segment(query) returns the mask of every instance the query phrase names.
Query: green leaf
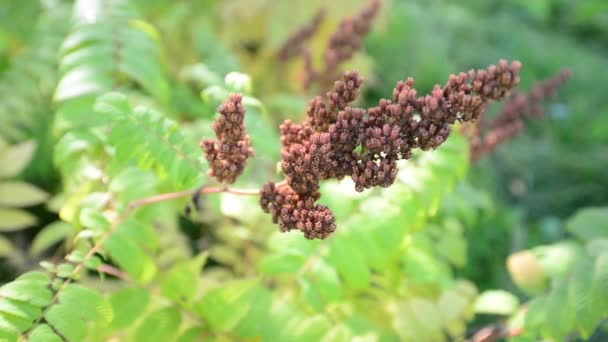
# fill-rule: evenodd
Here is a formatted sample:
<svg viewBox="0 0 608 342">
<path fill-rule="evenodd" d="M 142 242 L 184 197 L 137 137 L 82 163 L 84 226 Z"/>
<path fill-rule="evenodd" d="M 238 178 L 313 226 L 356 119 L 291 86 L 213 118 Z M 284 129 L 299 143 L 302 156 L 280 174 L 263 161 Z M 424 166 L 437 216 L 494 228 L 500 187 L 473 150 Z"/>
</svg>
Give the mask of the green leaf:
<svg viewBox="0 0 608 342">
<path fill-rule="evenodd" d="M 336 237 L 331 241 L 330 250 L 330 254 L 328 260 L 338 271 L 344 278 L 347 284 L 353 288 L 359 290 L 367 288 L 369 286 L 370 276 L 369 270 L 362 255 L 362 251 L 357 248 L 353 240 L 347 234 L 336 235 Z"/>
<path fill-rule="evenodd" d="M 116 231 L 108 237 L 104 244 L 111 258 L 134 279 L 144 284 L 152 280 L 157 271 L 157 268 L 152 258 L 148 255 L 125 233 L 120 231 Z"/>
<path fill-rule="evenodd" d="M 447 324 L 451 322 L 465 317 L 467 309 L 470 303 L 470 299 L 465 296 L 457 289 L 450 289 L 442 292 L 437 304 L 442 316 L 444 324 Z"/>
<path fill-rule="evenodd" d="M 20 331 L 18 332 L 24 331 L 31 327 L 33 323 L 33 321 L 1 312 L 0 313 L 0 327 L 4 327 L 4 326 L 12 328 L 13 331 Z"/>
<path fill-rule="evenodd" d="M 572 234 L 581 239 L 589 241 L 598 238 L 608 238 L 608 208 L 604 207 L 599 208 L 586 208 L 578 210 L 574 216 L 567 221 L 566 228 Z"/>
<path fill-rule="evenodd" d="M 134 337 L 134 341 L 148 342 L 149 341 L 169 341 L 173 339 L 176 334 L 177 336 L 178 329 L 181 322 L 181 316 L 179 310 L 175 307 L 167 307 L 153 312 L 144 319 L 135 332 Z"/>
<path fill-rule="evenodd" d="M 485 314 L 508 315 L 512 314 L 519 308 L 519 301 L 517 297 L 507 291 L 499 290 L 486 290 L 478 297 L 475 303 L 475 313 Z"/>
<path fill-rule="evenodd" d="M 42 310 L 40 307 L 27 303 L 28 302 L 19 301 L 7 298 L 3 298 L 0 302 L 0 312 L 6 313 L 14 316 L 22 318 L 33 322 L 34 321 L 41 316 Z"/>
<path fill-rule="evenodd" d="M 34 239 L 31 245 L 29 250 L 29 254 L 33 256 L 38 255 L 55 244 L 61 241 L 66 240 L 74 233 L 74 228 L 69 224 L 65 222 L 61 221 L 56 221 L 46 226 L 40 230 Z"/>
<path fill-rule="evenodd" d="M 247 314 L 251 308 L 253 299 L 251 295 L 255 292 L 251 291 L 258 282 L 255 278 L 254 279 L 240 280 L 225 284 L 208 292 L 197 305 L 197 310 L 201 316 L 208 322 L 212 330 L 216 332 L 224 332 L 232 330 Z"/>
<path fill-rule="evenodd" d="M 265 336 L 270 332 L 276 329 L 274 325 L 274 320 L 270 319 L 270 312 L 273 300 L 273 296 L 269 290 L 262 286 L 255 286 L 252 290 L 250 295 L 252 299 L 251 308 L 243 319 L 242 318 L 234 329 L 234 334 L 240 337 L 247 338 L 245 337 L 256 338 L 260 336 Z"/>
<path fill-rule="evenodd" d="M 183 333 L 182 331 L 181 335 L 177 338 L 177 342 L 196 342 L 201 341 L 202 337 L 207 335 L 207 333 L 204 328 L 200 327 L 194 327 L 186 329 Z"/>
<path fill-rule="evenodd" d="M 50 284 L 50 280 L 46 274 L 39 272 L 28 272 L 18 278 L 14 281 L 3 285 L 0 289 L 0 297 L 26 302 L 39 307 L 44 307 L 51 303 L 53 295 L 49 288 Z"/>
<path fill-rule="evenodd" d="M 341 283 L 337 271 L 330 266 L 325 260 L 319 258 L 314 263 L 310 270 L 307 274 L 321 296 L 327 303 L 338 301 L 342 295 Z"/>
<path fill-rule="evenodd" d="M 347 326 L 343 324 L 338 324 L 328 331 L 325 335 L 320 341 L 323 342 L 345 342 L 352 341 L 353 337 L 351 332 Z"/>
<path fill-rule="evenodd" d="M 102 232 L 107 231 L 111 223 L 97 210 L 89 208 L 85 208 L 80 211 L 79 217 L 79 221 L 83 226 L 91 229 L 98 232 Z"/>
<path fill-rule="evenodd" d="M 441 321 L 437 319 L 431 319 L 431 317 L 437 318 L 442 317 L 436 305 L 428 300 L 420 298 L 412 298 L 407 302 L 400 305 L 398 311 L 393 320 L 393 327 L 399 336 L 404 340 L 423 341 L 429 341 L 442 340 L 443 335 Z"/>
<path fill-rule="evenodd" d="M 568 310 L 572 310 L 576 321 L 576 325 L 582 332 L 583 336 L 589 337 L 595 328 L 596 322 L 600 317 L 594 314 L 592 307 L 593 303 L 591 302 L 593 281 L 593 263 L 589 260 L 583 259 L 576 264 L 568 278 L 568 301 L 567 306 Z"/>
<path fill-rule="evenodd" d="M 83 340 L 86 334 L 86 327 L 84 322 L 79 315 L 80 313 L 77 306 L 73 304 L 71 305 L 53 305 L 45 312 L 44 317 L 47 323 L 51 326 L 69 341 L 79 341 Z"/>
<path fill-rule="evenodd" d="M 35 205 L 43 202 L 48 198 L 48 194 L 34 186 L 25 182 L 13 181 L 8 181 L 4 182 L 0 182 L 0 206 L 11 207 L 23 207 Z"/>
<path fill-rule="evenodd" d="M 101 321 L 107 323 L 111 322 L 113 318 L 113 313 L 112 308 L 106 300 L 98 293 L 90 289 L 78 284 L 68 284 L 58 295 L 60 305 L 73 306 L 78 310 L 79 314 L 78 316 L 82 319 L 93 321 Z"/>
<path fill-rule="evenodd" d="M 177 302 L 185 303 L 186 304 L 191 302 L 195 297 L 201 271 L 204 264 L 207 258 L 207 252 L 199 255 L 195 258 L 178 263 L 171 268 L 161 283 L 161 291 L 164 296 Z"/>
<path fill-rule="evenodd" d="M 0 236 L 0 257 L 10 257 L 12 254 L 13 256 L 14 248 L 10 240 L 2 236 Z"/>
<path fill-rule="evenodd" d="M 264 257 L 260 263 L 259 267 L 261 272 L 264 274 L 274 276 L 281 274 L 290 273 L 296 273 L 302 266 L 305 260 L 304 258 L 298 255 L 278 253 L 276 254 L 272 254 Z"/>
<path fill-rule="evenodd" d="M 0 153 L 0 178 L 7 178 L 16 176 L 28 165 L 36 149 L 36 143 L 33 141 L 26 141 L 2 150 Z"/>
<path fill-rule="evenodd" d="M 63 342 L 63 339 L 55 333 L 49 325 L 45 324 L 40 324 L 33 329 L 29 334 L 29 342 Z"/>
<path fill-rule="evenodd" d="M 324 335 L 328 335 L 331 330 L 331 323 L 326 316 L 318 314 L 311 317 L 300 320 L 291 333 L 290 340 L 295 341 L 300 341 L 304 342 L 309 341 L 319 341 Z M 329 338 L 332 338 L 331 341 L 339 340 L 340 332 L 331 335 Z"/>
<path fill-rule="evenodd" d="M 596 258 L 593 272 L 591 296 L 590 301 L 593 306 L 594 316 L 600 318 L 605 318 L 608 311 L 608 252 L 604 252 Z"/>
<path fill-rule="evenodd" d="M 118 291 L 110 296 L 109 300 L 114 312 L 114 318 L 111 323 L 110 329 L 115 330 L 126 328 L 133 324 L 136 320 L 142 316 L 150 301 L 150 296 L 147 290 L 140 288 L 132 287 L 134 288 L 125 288 Z"/>
<path fill-rule="evenodd" d="M 25 211 L 16 209 L 10 209 L 0 208 L 0 230 L 5 232 L 21 230 L 29 227 L 35 224 L 37 221 L 36 217 L 29 213 Z"/>
<path fill-rule="evenodd" d="M 561 281 L 549 296 L 546 309 L 547 315 L 547 319 L 545 323 L 545 326 L 547 330 L 547 336 L 559 341 L 564 340 L 565 336 L 573 329 L 574 321 L 574 312 L 568 309 L 567 305 L 568 303 L 568 292 L 567 283 Z"/>
</svg>

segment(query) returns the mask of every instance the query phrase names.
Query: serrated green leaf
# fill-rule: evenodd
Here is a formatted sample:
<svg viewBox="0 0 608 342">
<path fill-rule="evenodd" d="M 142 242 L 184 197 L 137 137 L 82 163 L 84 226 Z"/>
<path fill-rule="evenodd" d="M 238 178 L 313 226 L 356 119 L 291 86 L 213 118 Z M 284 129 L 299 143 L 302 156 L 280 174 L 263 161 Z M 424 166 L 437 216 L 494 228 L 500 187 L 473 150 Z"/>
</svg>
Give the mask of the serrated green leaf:
<svg viewBox="0 0 608 342">
<path fill-rule="evenodd" d="M 7 178 L 16 176 L 28 165 L 36 149 L 36 143 L 33 141 L 26 141 L 2 150 L 0 156 L 0 178 Z"/>
<path fill-rule="evenodd" d="M 46 226 L 40 230 L 34 239 L 30 247 L 29 252 L 30 255 L 38 255 L 45 250 L 49 248 L 56 243 L 69 238 L 74 232 L 74 228 L 69 224 L 65 222 L 61 221 L 57 221 L 50 224 Z"/>
<path fill-rule="evenodd" d="M 179 310 L 174 307 L 167 307 L 153 312 L 144 319 L 135 332 L 134 337 L 134 341 L 148 342 L 149 341 L 170 341 L 177 335 L 179 326 L 181 322 L 181 316 Z"/>
<path fill-rule="evenodd" d="M 12 209 L 0 208 L 0 231 L 6 232 L 13 231 L 21 230 L 29 227 L 35 224 L 37 220 L 35 216 L 25 211 L 16 209 Z"/>
<path fill-rule="evenodd" d="M 28 183 L 17 181 L 6 181 L 4 182 L 0 182 L 0 205 L 7 207 L 23 207 L 35 205 L 44 202 L 48 197 L 47 193 Z"/>
</svg>

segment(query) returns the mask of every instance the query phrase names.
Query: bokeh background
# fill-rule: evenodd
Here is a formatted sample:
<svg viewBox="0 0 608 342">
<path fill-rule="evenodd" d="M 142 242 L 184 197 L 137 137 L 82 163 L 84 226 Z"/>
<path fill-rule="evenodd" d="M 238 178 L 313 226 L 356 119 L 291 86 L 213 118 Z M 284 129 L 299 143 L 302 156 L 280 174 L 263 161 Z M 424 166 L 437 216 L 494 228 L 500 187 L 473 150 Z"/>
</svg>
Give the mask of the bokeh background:
<svg viewBox="0 0 608 342">
<path fill-rule="evenodd" d="M 525 121 L 523 132 L 475 162 L 468 162 L 467 138 L 455 131 L 451 148 L 461 154 L 432 172 L 448 174 L 432 185 L 421 182 L 422 193 L 442 193 L 441 200 L 419 200 L 418 205 L 433 205 L 424 222 L 412 223 L 407 201 L 395 207 L 405 219 L 381 222 L 388 225 L 406 225 L 409 239 L 420 247 L 402 252 L 404 274 L 397 272 L 398 282 L 408 283 L 403 298 L 420 296 L 434 302 L 444 290 L 461 280 L 474 288 L 473 311 L 457 328 L 392 324 L 378 336 L 423 341 L 448 336 L 470 338 L 483 327 L 503 324 L 537 298 L 551 299 L 559 280 L 572 278 L 571 267 L 581 255 L 595 263 L 608 246 L 608 2 L 604 0 L 389 0 L 385 0 L 360 51 L 340 66 L 340 70 L 357 70 L 366 80 L 357 105 L 371 108 L 381 97 L 390 97 L 396 81 L 414 76 L 419 94 L 427 94 L 435 84 L 444 84 L 449 74 L 490 65 L 502 58 L 522 61 L 520 89 L 525 92 L 537 81 L 550 77 L 567 67 L 573 75 L 544 105 L 544 117 Z M 66 82 L 66 56 L 62 48 L 77 22 L 78 15 L 95 17 L 105 1 L 1 0 L 0 5 L 0 280 L 3 284 L 36 267 L 43 259 L 57 262 L 73 248 L 71 241 L 86 224 L 69 220 L 64 211 L 77 188 L 71 161 L 58 143 L 79 118 L 64 114 L 68 102 L 82 107 L 107 90 L 118 90 L 161 111 L 174 122 L 195 150 L 201 137 L 209 136 L 217 105 L 229 90 L 242 89 L 264 106 L 251 109 L 247 121 L 257 155 L 237 185 L 245 187 L 260 186 L 267 179 L 279 179 L 276 166 L 280 153 L 278 126 L 286 117 L 296 121 L 303 119 L 308 99 L 327 90 L 321 87 L 303 88 L 303 60 L 298 58 L 280 64 L 276 53 L 291 33 L 309 22 L 321 7 L 325 9 L 325 17 L 309 44 L 314 63 L 319 64 L 328 39 L 340 21 L 359 12 L 368 2 L 363 0 L 307 1 L 250 0 L 198 1 L 134 0 L 125 8 L 136 9 L 141 26 L 157 38 L 162 52 L 156 65 L 143 57 L 137 71 L 150 76 L 138 79 L 127 72 L 118 76 L 118 86 L 87 90 L 86 85 Z M 164 238 L 183 249 L 183 259 L 205 251 L 210 254 L 205 269 L 223 280 L 262 275 L 270 292 L 288 292 L 312 314 L 334 310 L 327 303 L 308 302 L 306 284 L 293 282 L 300 261 L 275 265 L 276 259 L 288 252 L 276 248 L 276 228 L 252 201 L 217 196 L 203 202 L 203 209 L 186 216 L 182 203 L 166 210 L 175 229 L 162 232 Z M 387 199 L 395 193 L 374 192 L 358 197 L 340 183 L 329 182 L 324 188 L 324 201 L 337 207 L 338 226 L 346 231 L 357 225 L 377 225 L 383 213 L 353 209 L 366 201 Z M 356 285 L 336 265 L 337 275 L 346 283 L 340 300 L 354 305 L 353 313 L 374 301 L 362 304 Z M 563 338 L 600 341 L 608 338 L 604 329 L 587 328 L 587 334 L 547 333 L 556 340 Z M 528 330 L 512 339 L 535 340 L 546 327 Z M 92 71 L 103 71 L 111 62 L 91 55 Z M 491 289 L 502 291 L 486 303 L 479 304 L 479 294 Z M 500 102 L 487 110 L 490 117 L 500 109 Z M 239 72 L 236 81 L 223 78 L 230 72 Z M 97 116 L 91 109 L 82 111 L 82 117 Z M 400 328 L 418 330 L 419 335 L 400 332 Z M 93 286 L 106 290 L 114 285 L 99 283 Z M 596 317 L 608 318 L 605 305 Z M 182 191 L 161 184 L 155 189 Z M 291 243 L 307 244 L 304 238 Z M 434 334 L 435 329 L 451 332 Z M 347 264 L 359 259 L 347 258 Z"/>
</svg>

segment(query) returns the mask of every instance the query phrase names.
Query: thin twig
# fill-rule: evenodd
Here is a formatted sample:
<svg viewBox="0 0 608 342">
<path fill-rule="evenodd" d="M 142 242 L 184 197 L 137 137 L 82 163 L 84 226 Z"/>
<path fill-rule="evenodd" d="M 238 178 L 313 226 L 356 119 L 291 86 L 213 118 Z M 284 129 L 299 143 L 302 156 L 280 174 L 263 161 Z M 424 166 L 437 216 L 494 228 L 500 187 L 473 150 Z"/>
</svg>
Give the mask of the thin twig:
<svg viewBox="0 0 608 342">
<path fill-rule="evenodd" d="M 130 278 L 126 273 L 119 269 L 110 265 L 104 264 L 97 266 L 96 270 L 103 273 L 114 276 L 115 277 L 125 281 L 130 281 Z"/>
<path fill-rule="evenodd" d="M 52 306 L 58 302 L 59 294 L 67 288 L 67 287 L 79 273 L 88 262 L 101 248 L 107 239 L 128 216 L 134 211 L 142 207 L 156 203 L 192 196 L 197 191 L 201 194 L 224 193 L 231 193 L 239 195 L 259 195 L 259 189 L 247 189 L 220 187 L 204 187 L 194 191 L 190 190 L 166 193 L 144 198 L 130 202 L 126 207 L 122 214 L 115 218 L 108 229 L 101 235 L 99 239 L 92 247 L 83 258 L 81 262 L 77 264 L 69 276 L 55 293 L 51 303 L 45 307 L 40 317 L 34 323 L 31 328 L 24 333 L 25 336 L 44 319 L 44 315 Z M 101 265 L 96 269 L 105 273 L 111 274 L 123 279 L 125 275 L 119 270 L 107 265 Z"/>
</svg>

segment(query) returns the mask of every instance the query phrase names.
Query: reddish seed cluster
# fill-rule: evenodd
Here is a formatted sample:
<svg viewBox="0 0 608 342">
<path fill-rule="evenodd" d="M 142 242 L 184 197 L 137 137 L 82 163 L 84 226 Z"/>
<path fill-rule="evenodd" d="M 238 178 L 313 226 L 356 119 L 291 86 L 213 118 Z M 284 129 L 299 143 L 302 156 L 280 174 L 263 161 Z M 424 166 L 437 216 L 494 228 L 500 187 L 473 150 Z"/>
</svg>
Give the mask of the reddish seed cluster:
<svg viewBox="0 0 608 342">
<path fill-rule="evenodd" d="M 359 13 L 352 17 L 346 18 L 340 22 L 335 32 L 331 35 L 327 46 L 323 54 L 324 67 L 318 71 L 314 70 L 308 50 L 303 50 L 305 62 L 305 67 L 304 85 L 306 89 L 315 81 L 319 83 L 322 87 L 331 84 L 339 75 L 339 65 L 353 57 L 356 52 L 361 48 L 363 39 L 367 34 L 371 28 L 372 22 L 379 11 L 381 4 L 381 0 L 371 0 Z"/>
<path fill-rule="evenodd" d="M 287 183 L 279 188 L 269 185 L 262 191 L 262 208 L 271 213 L 275 221 L 280 223 L 283 230 L 301 229 L 308 238 L 324 237 L 335 229 L 333 217 L 328 208 L 314 205 L 319 196 L 319 180 L 351 176 L 358 192 L 376 186 L 388 187 L 393 183 L 397 174 L 397 160 L 410 158 L 414 148 L 425 150 L 435 149 L 448 138 L 450 125 L 457 121 L 466 122 L 475 120 L 484 109 L 488 101 L 503 98 L 519 81 L 520 63 L 501 60 L 496 66 L 451 76 L 444 87 L 436 86 L 429 95 L 418 97 L 412 79 L 397 84 L 391 100 L 381 99 L 378 106 L 366 110 L 347 106 L 357 98 L 362 81 L 356 72 L 345 73 L 342 81 L 337 81 L 332 91 L 328 92 L 324 102 L 319 96 L 309 102 L 306 119 L 301 125 L 286 121 L 281 127 L 283 149 L 281 166 Z M 302 216 L 301 208 L 306 210 L 306 215 Z M 311 224 L 315 233 L 310 235 Z"/>
<path fill-rule="evenodd" d="M 325 11 L 321 8 L 311 20 L 311 21 L 291 34 L 287 40 L 282 45 L 277 56 L 282 63 L 294 57 L 301 55 L 305 47 L 305 43 L 313 36 L 322 22 L 325 16 Z"/>
<path fill-rule="evenodd" d="M 524 94 L 514 92 L 508 97 L 499 113 L 492 121 L 479 120 L 471 127 L 466 127 L 470 136 L 471 146 L 471 160 L 477 160 L 483 156 L 492 152 L 497 146 L 519 134 L 524 126 L 523 118 L 538 118 L 543 116 L 544 112 L 542 103 L 549 98 L 553 97 L 558 88 L 562 86 L 571 76 L 570 70 L 563 70 L 558 74 L 552 78 L 536 83 L 529 92 Z"/>
<path fill-rule="evenodd" d="M 244 123 L 245 109 L 242 103 L 242 95 L 238 94 L 231 94 L 228 100 L 223 103 L 218 109 L 219 115 L 213 125 L 217 140 L 209 139 L 203 140 L 200 145 L 210 166 L 209 174 L 214 177 L 220 182 L 228 184 L 234 183 L 239 175 L 243 172 L 247 159 L 253 155 L 253 151 L 250 145 L 249 137 L 246 133 Z"/>
<path fill-rule="evenodd" d="M 273 219 L 273 223 L 278 223 L 282 232 L 297 229 L 303 232 L 305 237 L 309 239 L 324 239 L 335 230 L 335 219 L 330 209 L 324 206 L 314 204 L 319 197 L 318 193 L 314 196 L 302 196 L 295 192 L 288 186 L 278 186 L 271 182 L 265 184 L 261 192 L 260 202 L 263 210 L 271 214 Z"/>
</svg>

